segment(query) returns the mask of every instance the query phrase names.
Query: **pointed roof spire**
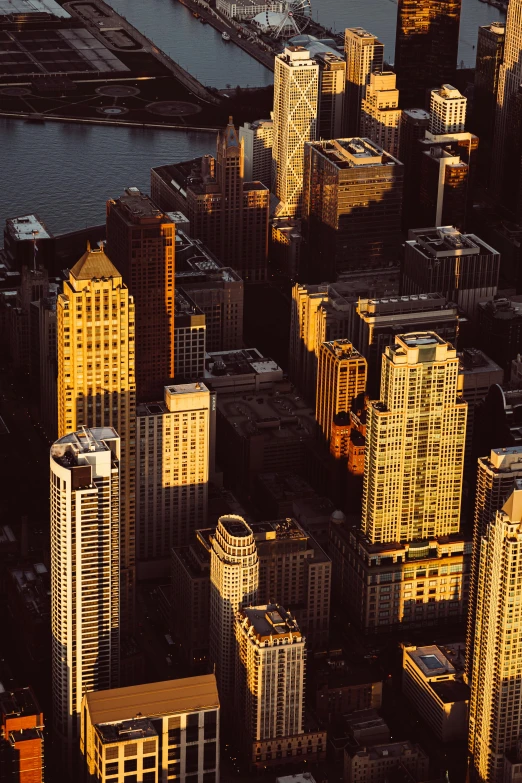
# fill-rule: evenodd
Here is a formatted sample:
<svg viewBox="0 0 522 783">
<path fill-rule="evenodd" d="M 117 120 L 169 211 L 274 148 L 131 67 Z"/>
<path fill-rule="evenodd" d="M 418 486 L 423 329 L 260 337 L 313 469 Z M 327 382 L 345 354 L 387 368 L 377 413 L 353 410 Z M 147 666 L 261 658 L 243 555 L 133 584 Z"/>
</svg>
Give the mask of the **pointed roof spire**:
<svg viewBox="0 0 522 783">
<path fill-rule="evenodd" d="M 514 484 L 513 491 L 504 504 L 502 509 L 508 516 L 511 522 L 522 522 L 522 479 L 515 479 Z"/>
<path fill-rule="evenodd" d="M 233 121 L 233 117 L 229 115 L 229 122 L 225 131 L 225 141 L 227 147 L 239 147 L 239 141 Z"/>
<path fill-rule="evenodd" d="M 115 277 L 121 277 L 121 275 L 105 253 L 103 247 L 99 249 L 91 249 L 90 242 L 87 242 L 87 250 L 70 271 L 70 274 L 77 280 L 97 279 Z"/>
</svg>

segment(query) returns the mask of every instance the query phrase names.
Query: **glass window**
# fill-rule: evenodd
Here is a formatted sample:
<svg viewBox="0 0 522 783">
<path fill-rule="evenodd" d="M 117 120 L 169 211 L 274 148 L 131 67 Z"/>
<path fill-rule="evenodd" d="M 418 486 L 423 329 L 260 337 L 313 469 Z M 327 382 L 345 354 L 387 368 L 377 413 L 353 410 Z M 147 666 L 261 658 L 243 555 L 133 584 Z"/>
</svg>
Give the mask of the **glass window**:
<svg viewBox="0 0 522 783">
<path fill-rule="evenodd" d="M 217 734 L 217 711 L 208 711 L 204 713 L 204 739 L 215 739 Z"/>
<path fill-rule="evenodd" d="M 213 769 L 216 767 L 216 742 L 212 742 L 204 744 L 204 770 Z"/>
<path fill-rule="evenodd" d="M 198 771 L 198 763 L 199 745 L 193 745 L 186 748 L 186 755 L 185 770 L 187 774 Z"/>
</svg>

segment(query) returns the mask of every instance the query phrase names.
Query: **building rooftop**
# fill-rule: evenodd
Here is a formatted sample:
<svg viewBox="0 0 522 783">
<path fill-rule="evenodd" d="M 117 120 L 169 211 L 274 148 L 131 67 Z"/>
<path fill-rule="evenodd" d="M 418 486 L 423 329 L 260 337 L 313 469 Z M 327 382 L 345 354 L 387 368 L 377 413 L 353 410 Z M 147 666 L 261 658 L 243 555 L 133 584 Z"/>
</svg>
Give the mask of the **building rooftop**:
<svg viewBox="0 0 522 783">
<path fill-rule="evenodd" d="M 291 438 L 307 439 L 313 436 L 316 430 L 315 413 L 298 394 L 292 393 L 281 393 L 277 391 L 257 392 L 242 394 L 226 393 L 218 394 L 218 410 L 238 432 L 247 438 L 263 435 L 277 440 L 285 440 Z"/>
<path fill-rule="evenodd" d="M 171 222 L 167 215 L 155 205 L 149 195 L 142 193 L 137 187 L 130 187 L 125 189 L 124 194 L 110 203 L 120 207 L 122 213 L 127 219 L 129 223 L 137 223 L 146 220 L 160 221 L 164 223 Z"/>
<path fill-rule="evenodd" d="M 349 359 L 362 359 L 363 357 L 353 345 L 351 341 L 345 338 L 329 341 L 322 343 L 322 347 L 329 353 L 336 357 L 338 359 L 348 360 Z"/>
<path fill-rule="evenodd" d="M 262 643 L 275 637 L 279 640 L 286 639 L 295 639 L 300 640 L 302 636 L 296 621 L 292 617 L 283 607 L 278 604 L 268 604 L 255 607 L 245 607 L 237 613 L 237 617 L 243 627 L 248 629 L 248 636 L 255 637 L 257 641 Z"/>
<path fill-rule="evenodd" d="M 404 114 L 416 120 L 422 120 L 429 121 L 430 117 L 429 112 L 423 109 L 417 108 L 412 108 L 410 109 L 403 109 L 403 114 Z"/>
<path fill-rule="evenodd" d="M 111 744 L 121 742 L 127 742 L 131 740 L 145 739 L 158 736 L 157 732 L 152 723 L 146 718 L 134 718 L 134 719 L 123 721 L 119 723 L 96 724 L 96 731 L 103 744 Z"/>
<path fill-rule="evenodd" d="M 383 315 L 391 315 L 424 311 L 451 309 L 457 307 L 452 303 L 447 301 L 446 297 L 438 293 L 428 293 L 424 294 L 415 294 L 404 296 L 387 297 L 366 299 L 368 298 L 361 298 L 357 305 L 357 311 L 361 317 L 375 317 Z"/>
<path fill-rule="evenodd" d="M 76 466 L 80 455 L 86 455 L 97 452 L 105 452 L 110 451 L 106 441 L 120 439 L 115 429 L 111 427 L 100 427 L 98 428 L 84 428 L 80 431 L 70 433 L 55 441 L 51 448 L 51 455 L 54 460 L 65 467 L 70 468 Z"/>
<path fill-rule="evenodd" d="M 262 473 L 258 475 L 258 483 L 262 485 L 263 489 L 269 493 L 278 501 L 290 500 L 307 496 L 313 496 L 315 493 L 312 487 L 302 477 L 297 474 L 277 473 Z"/>
<path fill-rule="evenodd" d="M 185 317 L 199 316 L 203 319 L 200 325 L 204 325 L 205 321 L 205 316 L 202 310 L 198 306 L 183 289 L 176 285 L 175 292 L 175 325 L 180 327 L 179 319 Z"/>
<path fill-rule="evenodd" d="M 54 17 L 67 19 L 71 18 L 70 14 L 55 0 L 0 0 L 0 16 L 9 15 L 16 15 L 47 14 Z"/>
<path fill-rule="evenodd" d="M 50 618 L 51 608 L 51 594 L 50 575 L 46 567 L 43 563 L 37 563 L 11 568 L 8 572 L 18 595 L 23 602 L 26 611 L 34 618 L 42 621 L 46 621 Z"/>
<path fill-rule="evenodd" d="M 206 353 L 204 378 L 209 382 L 213 382 L 217 385 L 228 385 L 219 382 L 219 378 L 228 378 L 252 375 L 262 376 L 266 375 L 268 380 L 282 380 L 283 372 L 276 362 L 271 359 L 263 357 L 259 350 L 255 348 Z"/>
<path fill-rule="evenodd" d="M 86 697 L 92 723 L 97 725 L 103 723 L 115 723 L 127 720 L 139 714 L 146 717 L 167 715 L 198 711 L 206 709 L 219 708 L 219 701 L 215 677 L 212 673 L 211 674 L 151 683 L 140 685 L 87 693 Z"/>
<path fill-rule="evenodd" d="M 236 515 L 224 515 L 219 518 L 219 524 L 222 525 L 226 532 L 231 536 L 235 538 L 245 538 L 252 535 L 252 531 L 248 524 L 240 517 Z"/>
<path fill-rule="evenodd" d="M 315 783 L 315 780 L 312 774 L 308 772 L 298 773 L 296 774 L 283 776 L 276 779 L 276 783 Z"/>
<path fill-rule="evenodd" d="M 478 303 L 478 308 L 491 316 L 496 320 L 522 320 L 522 296 L 513 296 L 508 298 L 500 298 L 493 300 Z"/>
<path fill-rule="evenodd" d="M 370 139 L 361 137 L 324 141 L 311 141 L 304 144 L 311 147 L 330 162 L 340 169 L 368 166 L 377 167 L 392 165 L 402 166 L 403 164 L 384 150 Z"/>
<path fill-rule="evenodd" d="M 121 275 L 105 253 L 103 248 L 95 249 L 91 249 L 90 244 L 87 242 L 87 250 L 70 271 L 71 276 L 78 280 L 88 280 L 121 277 Z"/>
<path fill-rule="evenodd" d="M 495 371 L 503 372 L 500 367 L 482 351 L 474 347 L 470 347 L 457 354 L 459 361 L 459 372 L 465 375 Z"/>
<path fill-rule="evenodd" d="M 449 680 L 445 681 L 435 682 L 430 683 L 430 687 L 437 695 L 443 703 L 452 703 L 462 701 L 469 701 L 470 697 L 470 686 L 459 680 Z"/>
<path fill-rule="evenodd" d="M 39 716 L 41 712 L 38 702 L 31 688 L 26 687 L 9 691 L 6 690 L 0 691 L 0 718 L 4 721 L 13 718 L 32 715 Z"/>
<path fill-rule="evenodd" d="M 416 250 L 427 258 L 455 257 L 460 256 L 481 254 L 485 252 L 490 253 L 498 253 L 475 235 L 462 233 L 453 226 L 445 226 L 423 229 L 413 229 L 409 231 L 407 244 L 416 248 Z"/>
<path fill-rule="evenodd" d="M 20 241 L 28 240 L 31 241 L 51 238 L 51 234 L 41 219 L 35 214 L 6 219 L 6 229 L 8 233 L 12 235 L 15 240 Z M 1 13 L 1 6 L 3 1 L 7 4 L 11 0 L 0 0 L 0 15 Z M 23 2 L 23 0 L 18 1 Z"/>
<path fill-rule="evenodd" d="M 404 755 L 410 755 L 413 753 L 418 753 L 425 755 L 419 745 L 415 745 L 408 740 L 406 741 L 401 741 L 372 746 L 371 748 L 358 751 L 353 755 L 367 757 L 371 760 L 374 761 L 388 757 L 395 758 L 399 758 Z"/>
<path fill-rule="evenodd" d="M 361 27 L 353 27 L 351 28 L 347 28 L 345 32 L 349 32 L 355 35 L 360 38 L 371 40 L 379 43 L 375 35 L 370 33 Z"/>
</svg>

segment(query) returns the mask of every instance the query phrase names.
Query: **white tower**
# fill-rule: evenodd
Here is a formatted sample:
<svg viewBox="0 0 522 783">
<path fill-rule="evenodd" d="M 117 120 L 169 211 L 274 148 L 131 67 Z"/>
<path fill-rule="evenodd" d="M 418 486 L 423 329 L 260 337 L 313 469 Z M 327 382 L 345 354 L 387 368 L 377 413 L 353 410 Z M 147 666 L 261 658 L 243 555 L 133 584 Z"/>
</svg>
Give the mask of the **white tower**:
<svg viewBox="0 0 522 783">
<path fill-rule="evenodd" d="M 440 89 L 432 90 L 430 102 L 430 122 L 429 131 L 434 135 L 438 135 L 465 132 L 467 98 L 462 95 L 459 90 L 448 84 L 444 84 Z"/>
<path fill-rule="evenodd" d="M 235 615 L 238 610 L 255 602 L 259 580 L 259 566 L 257 550 L 252 530 L 242 517 L 234 515 L 221 516 L 212 541 L 210 571 L 210 660 L 214 664 L 221 706 L 231 706 L 234 689 L 235 645 Z"/>
<path fill-rule="evenodd" d="M 480 542 L 476 603 L 476 614 L 473 669 L 471 687 L 469 735 L 469 749 L 474 777 L 486 783 L 500 783 L 511 778 L 504 776 L 505 753 L 517 751 L 517 744 L 522 731 L 522 660 L 519 656 L 522 644 L 522 480 L 517 479 L 509 498 L 486 530 Z"/>
<path fill-rule="evenodd" d="M 299 217 L 301 208 L 303 181 L 303 170 L 304 142 L 316 139 L 317 127 L 319 67 L 306 49 L 298 46 L 288 46 L 275 59 L 274 92 L 274 118 L 273 173 L 272 190 L 280 201 L 282 206 L 280 214 Z"/>
<path fill-rule="evenodd" d="M 71 762 L 79 744 L 81 704 L 85 692 L 113 688 L 118 685 L 120 650 L 119 586 L 120 486 L 120 439 L 113 427 L 84 429 L 62 437 L 51 447 L 50 470 L 52 650 L 52 678 L 54 727 Z"/>
</svg>

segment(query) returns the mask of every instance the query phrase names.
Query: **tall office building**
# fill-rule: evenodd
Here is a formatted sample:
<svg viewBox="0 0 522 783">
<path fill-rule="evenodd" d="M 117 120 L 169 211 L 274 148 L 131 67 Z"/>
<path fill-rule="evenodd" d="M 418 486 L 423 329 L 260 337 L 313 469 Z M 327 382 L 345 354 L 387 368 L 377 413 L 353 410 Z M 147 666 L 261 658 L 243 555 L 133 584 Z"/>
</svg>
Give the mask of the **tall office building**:
<svg viewBox="0 0 522 783">
<path fill-rule="evenodd" d="M 362 28 L 346 28 L 344 45 L 346 60 L 345 118 L 344 136 L 359 136 L 361 132 L 360 124 L 362 103 L 366 96 L 366 89 L 370 82 L 370 73 L 382 73 L 384 63 L 384 45 L 373 35 Z"/>
<path fill-rule="evenodd" d="M 331 430 L 334 417 L 341 412 L 350 412 L 353 400 L 366 390 L 367 362 L 347 339 L 341 339 L 322 343 L 319 350 L 317 380 L 316 407 L 316 418 L 326 442 L 330 441 Z"/>
<path fill-rule="evenodd" d="M 482 148 L 487 149 L 488 157 L 485 168 L 489 170 L 491 166 L 491 146 L 493 139 L 500 69 L 504 54 L 505 32 L 505 23 L 496 22 L 479 27 L 478 35 L 473 100 L 473 129 L 480 139 Z"/>
<path fill-rule="evenodd" d="M 503 59 L 499 69 L 493 148 L 492 186 L 498 198 L 504 203 L 511 188 L 513 177 L 518 179 L 520 175 L 520 162 L 515 162 L 510 153 L 517 140 L 514 136 L 515 130 L 512 126 L 512 117 L 522 78 L 522 0 L 513 0 L 509 3 L 506 22 Z M 511 204 L 505 203 L 506 207 L 510 208 Z"/>
<path fill-rule="evenodd" d="M 120 648 L 120 438 L 112 427 L 96 427 L 71 433 L 60 438 L 51 448 L 50 467 L 52 652 L 52 680 L 54 728 L 62 745 L 64 761 L 70 769 L 74 763 L 80 736 L 80 720 L 82 699 L 86 691 L 113 688 L 119 684 Z"/>
<path fill-rule="evenodd" d="M 399 151 L 397 156 L 404 166 L 403 215 L 403 229 L 406 231 L 413 226 L 410 218 L 417 213 L 418 189 L 416 185 L 416 169 L 418 165 L 418 141 L 424 138 L 429 126 L 430 116 L 428 112 L 419 108 L 402 110 L 399 135 Z"/>
<path fill-rule="evenodd" d="M 401 294 L 424 294 L 435 291 L 439 292 L 449 300 L 455 302 L 474 321 L 477 316 L 477 306 L 480 301 L 493 298 L 497 291 L 500 261 L 500 254 L 475 235 L 461 233 L 451 226 L 445 226 L 440 228 L 420 229 L 410 231 L 404 249 L 401 290 Z"/>
<path fill-rule="evenodd" d="M 239 142 L 243 143 L 244 153 L 244 177 L 247 182 L 259 181 L 268 188 L 271 188 L 273 135 L 274 131 L 272 119 L 261 119 L 251 123 L 246 122 L 239 129 Z"/>
<path fill-rule="evenodd" d="M 139 578 L 147 578 L 168 574 L 172 547 L 184 546 L 191 543 L 195 531 L 206 519 L 210 456 L 211 394 L 203 383 L 188 383 L 164 387 L 164 401 L 142 404 L 137 406 L 137 456 L 138 464 L 136 490 L 136 551 Z"/>
<path fill-rule="evenodd" d="M 431 331 L 397 336 L 394 345 L 386 347 L 383 358 L 380 401 L 371 402 L 368 410 L 367 443 L 363 500 L 362 531 L 371 543 L 400 542 L 439 537 L 459 533 L 467 405 L 458 398 L 458 376 L 459 362 L 454 348 Z"/>
<path fill-rule="evenodd" d="M 437 89 L 431 91 L 430 104 L 430 121 L 429 132 L 435 135 L 465 132 L 467 99 L 460 92 L 460 91 L 449 84 L 443 84 L 441 88 Z"/>
<path fill-rule="evenodd" d="M 319 85 L 317 138 L 322 139 L 340 138 L 343 134 L 344 118 L 346 71 L 346 62 L 340 55 L 332 51 L 316 53 L 314 57 L 319 66 Z"/>
<path fill-rule="evenodd" d="M 362 102 L 360 129 L 361 135 L 370 139 L 391 155 L 399 159 L 399 149 L 400 127 L 402 111 L 398 108 L 399 104 L 399 92 L 396 88 L 396 75 L 392 71 L 378 73 L 371 73 L 369 83 L 366 89 L 366 95 Z"/>
<path fill-rule="evenodd" d="M 175 292 L 175 378 L 177 383 L 194 381 L 203 376 L 206 347 L 206 320 L 205 315 L 186 292 L 178 286 Z"/>
<path fill-rule="evenodd" d="M 38 304 L 39 371 L 40 403 L 40 421 L 49 439 L 54 442 L 58 434 L 57 417 L 58 410 L 57 397 L 57 345 L 56 322 L 56 310 L 57 296 L 55 294 L 41 300 Z"/>
<path fill-rule="evenodd" d="M 235 620 L 235 632 L 237 647 L 235 678 L 235 709 L 238 729 L 242 737 L 243 748 L 251 757 L 253 744 L 260 741 L 282 742 L 286 738 L 303 733 L 306 665 L 306 644 L 297 624 L 290 614 L 278 603 L 243 608 L 237 612 Z"/>
<path fill-rule="evenodd" d="M 522 479 L 516 479 L 513 490 L 501 509 L 497 511 L 480 540 L 479 546 L 475 604 L 476 612 L 474 636 L 469 725 L 469 737 L 470 769 L 472 778 L 487 783 L 500 783 L 506 779 L 504 770 L 507 759 L 506 754 L 516 753 L 522 728 L 522 719 L 520 683 L 522 664 L 518 654 L 522 644 L 521 589 L 522 567 Z"/>
<path fill-rule="evenodd" d="M 303 231 L 309 243 L 311 259 L 309 273 L 312 283 L 326 279 L 334 283 L 340 273 L 397 263 L 400 245 L 403 175 L 403 164 L 366 137 L 325 141 L 307 142 L 304 147 Z"/>
<path fill-rule="evenodd" d="M 457 65 L 461 4 L 463 0 L 399 0 L 398 7 L 395 55 L 394 61 L 402 103 L 405 108 L 418 107 L 426 107 L 427 90 L 433 86 L 454 82 Z"/>
<path fill-rule="evenodd" d="M 165 384 L 174 378 L 174 323 L 175 301 L 174 297 L 175 227 L 171 217 L 162 212 L 147 195 L 142 194 L 137 188 L 128 188 L 119 199 L 107 201 L 107 254 L 119 271 L 135 302 L 136 337 L 135 342 L 135 369 L 137 398 L 141 401 L 153 399 L 160 395 Z"/>
<path fill-rule="evenodd" d="M 303 144 L 317 137 L 319 67 L 317 63 L 304 48 L 297 46 L 287 46 L 282 53 L 275 58 L 274 93 L 274 131 L 272 191 L 281 202 L 280 214 L 299 217 L 302 209 L 303 174 Z"/>
<path fill-rule="evenodd" d="M 472 682 L 473 670 L 475 663 L 475 638 L 481 554 L 482 541 L 488 534 L 488 528 L 512 491 L 515 479 L 522 480 L 522 445 L 504 448 L 492 449 L 488 457 L 479 458 L 478 464 L 473 531 L 473 542 L 471 576 L 466 645 L 466 676 L 468 683 Z"/>
<path fill-rule="evenodd" d="M 477 341 L 479 346 L 495 361 L 501 366 L 507 379 L 510 373 L 512 361 L 516 359 L 522 344 L 522 296 L 513 296 L 511 297 L 504 297 L 479 303 L 477 308 L 478 316 L 478 334 Z"/>
<path fill-rule="evenodd" d="M 235 671 L 235 614 L 244 606 L 252 605 L 256 599 L 259 581 L 259 566 L 255 540 L 251 529 L 241 517 L 235 515 L 221 516 L 211 543 L 210 588 L 210 662 L 214 664 L 221 706 L 230 708 L 233 703 Z"/>
<path fill-rule="evenodd" d="M 114 427 L 121 440 L 120 487 L 121 491 L 120 534 L 120 573 L 121 623 L 122 632 L 131 631 L 134 625 L 135 557 L 135 459 L 136 407 L 134 333 L 134 301 L 120 274 L 103 251 L 88 249 L 71 270 L 57 301 L 58 407 L 58 438 L 76 431 L 81 427 Z"/>
</svg>

